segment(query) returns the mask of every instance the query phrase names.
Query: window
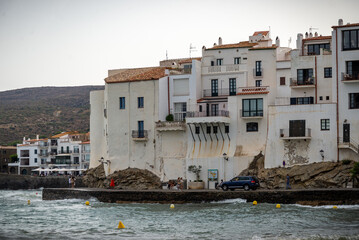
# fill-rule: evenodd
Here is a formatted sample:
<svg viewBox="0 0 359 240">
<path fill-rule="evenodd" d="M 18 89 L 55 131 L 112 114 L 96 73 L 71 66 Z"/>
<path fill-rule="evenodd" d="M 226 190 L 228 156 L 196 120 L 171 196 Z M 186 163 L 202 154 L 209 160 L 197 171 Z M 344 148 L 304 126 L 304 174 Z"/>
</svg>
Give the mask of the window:
<svg viewBox="0 0 359 240">
<path fill-rule="evenodd" d="M 74 164 L 79 164 L 79 157 L 74 157 Z"/>
<path fill-rule="evenodd" d="M 255 86 L 258 87 L 262 86 L 262 80 L 256 80 L 255 82 Z"/>
<path fill-rule="evenodd" d="M 144 138 L 144 121 L 138 121 L 138 138 Z"/>
<path fill-rule="evenodd" d="M 321 119 L 321 130 L 330 130 L 330 119 Z"/>
<path fill-rule="evenodd" d="M 190 91 L 189 90 L 189 80 L 188 78 L 184 78 L 182 79 L 174 79 L 173 82 L 174 96 L 188 96 Z"/>
<path fill-rule="evenodd" d="M 174 120 L 177 121 L 184 121 L 184 120 L 186 117 L 187 107 L 187 103 L 185 102 L 181 103 L 175 103 L 174 106 Z"/>
<path fill-rule="evenodd" d="M 286 82 L 285 77 L 280 77 L 280 85 L 286 85 Z"/>
<path fill-rule="evenodd" d="M 216 134 L 218 133 L 218 126 L 213 126 L 213 133 Z"/>
<path fill-rule="evenodd" d="M 242 115 L 244 117 L 250 117 L 259 116 L 263 116 L 263 99 L 261 98 L 259 99 L 243 99 L 242 102 L 242 108 L 243 106 Z"/>
<path fill-rule="evenodd" d="M 236 95 L 236 78 L 230 78 L 229 81 L 229 95 Z"/>
<path fill-rule="evenodd" d="M 198 126 L 195 127 L 195 132 L 196 134 L 200 134 L 200 127 Z"/>
<path fill-rule="evenodd" d="M 209 126 L 207 126 L 206 129 L 207 134 L 211 134 L 211 127 Z"/>
<path fill-rule="evenodd" d="M 211 95 L 214 96 L 218 96 L 218 79 L 212 79 L 211 82 Z"/>
<path fill-rule="evenodd" d="M 307 85 L 314 84 L 313 71 L 313 69 L 298 69 L 297 72 L 297 85 Z"/>
<path fill-rule="evenodd" d="M 214 66 L 215 65 L 213 60 L 212 62 L 211 60 L 211 66 Z"/>
<path fill-rule="evenodd" d="M 305 135 L 305 120 L 290 120 L 289 123 L 289 137 L 304 137 Z"/>
<path fill-rule="evenodd" d="M 218 116 L 218 111 L 219 113 L 218 108 L 219 107 L 218 104 L 211 104 L 211 115 L 209 116 Z"/>
<path fill-rule="evenodd" d="M 324 78 L 331 78 L 332 76 L 332 68 L 330 67 L 328 68 L 324 68 Z"/>
<path fill-rule="evenodd" d="M 329 100 L 331 98 L 328 96 L 326 96 L 326 100 Z"/>
<path fill-rule="evenodd" d="M 199 112 L 202 112 L 203 111 L 202 106 L 203 105 L 199 105 Z"/>
<path fill-rule="evenodd" d="M 243 60 L 247 60 L 247 58 L 243 58 Z"/>
<path fill-rule="evenodd" d="M 125 109 L 125 97 L 120 97 L 119 100 L 120 105 L 120 109 Z"/>
<path fill-rule="evenodd" d="M 46 163 L 46 159 L 41 159 L 41 164 L 45 164 Z"/>
<path fill-rule="evenodd" d="M 349 93 L 349 109 L 359 109 L 359 93 Z"/>
<path fill-rule="evenodd" d="M 359 61 L 349 61 L 347 62 L 346 63 L 346 73 L 345 80 L 358 80 L 359 78 Z"/>
<path fill-rule="evenodd" d="M 234 64 L 240 64 L 240 59 L 242 58 L 238 57 L 235 57 L 234 60 Z"/>
<path fill-rule="evenodd" d="M 229 126 L 225 126 L 225 133 L 229 133 Z"/>
<path fill-rule="evenodd" d="M 323 49 L 330 50 L 330 44 L 328 43 L 324 44 L 312 44 L 308 45 L 307 51 L 307 55 L 318 55 L 320 54 L 320 50 L 321 48 Z"/>
<path fill-rule="evenodd" d="M 323 96 L 321 96 L 320 95 L 319 100 L 323 100 Z"/>
<path fill-rule="evenodd" d="M 223 63 L 223 59 L 218 59 L 216 60 L 217 66 L 221 66 Z"/>
<path fill-rule="evenodd" d="M 138 108 L 143 108 L 144 106 L 144 97 L 138 97 Z"/>
<path fill-rule="evenodd" d="M 255 76 L 262 76 L 262 72 L 261 61 L 256 61 L 255 64 Z"/>
<path fill-rule="evenodd" d="M 37 158 L 34 158 L 34 163 L 37 163 Z"/>
<path fill-rule="evenodd" d="M 247 133 L 248 132 L 257 132 L 258 130 L 258 123 L 256 122 L 250 122 L 246 124 Z"/>
<path fill-rule="evenodd" d="M 37 154 L 37 149 L 34 149 L 34 154 Z"/>
<path fill-rule="evenodd" d="M 349 30 L 343 31 L 343 50 L 359 49 L 359 43 L 358 39 L 359 31 L 358 29 L 354 30 Z"/>
<path fill-rule="evenodd" d="M 314 97 L 299 97 L 297 98 L 290 98 L 290 104 L 293 105 L 309 104 L 314 104 Z"/>
</svg>

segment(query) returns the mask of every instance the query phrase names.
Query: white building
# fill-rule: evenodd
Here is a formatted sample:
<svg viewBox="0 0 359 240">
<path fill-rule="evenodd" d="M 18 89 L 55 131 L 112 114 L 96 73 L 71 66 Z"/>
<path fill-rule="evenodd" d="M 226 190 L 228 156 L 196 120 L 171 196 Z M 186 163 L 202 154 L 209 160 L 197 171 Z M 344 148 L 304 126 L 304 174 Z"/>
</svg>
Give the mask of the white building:
<svg viewBox="0 0 359 240">
<path fill-rule="evenodd" d="M 164 181 L 181 177 L 191 181 L 195 180 L 195 175 L 187 170 L 190 165 L 202 166 L 201 178 L 207 188 L 213 188 L 220 179 L 228 180 L 246 168 L 256 155 L 260 153 L 265 154 L 265 167 L 270 168 L 284 165 L 288 166 L 346 159 L 358 160 L 359 125 L 358 102 L 359 97 L 358 80 L 359 65 L 358 24 L 341 25 L 333 27 L 333 36 L 322 36 L 315 33 L 298 34 L 297 49 L 281 47 L 279 37 L 273 45 L 269 31 L 256 32 L 246 41 L 230 44 L 223 44 L 221 37 L 212 48 L 202 47 L 202 58 L 190 59 L 173 59 L 160 62 L 160 67 L 149 68 L 109 70 L 109 77 L 105 79 L 105 90 L 91 92 L 91 168 L 103 163 L 107 174 L 130 167 L 135 167 L 152 171 Z M 171 113 L 175 121 L 165 121 L 170 119 Z"/>
</svg>

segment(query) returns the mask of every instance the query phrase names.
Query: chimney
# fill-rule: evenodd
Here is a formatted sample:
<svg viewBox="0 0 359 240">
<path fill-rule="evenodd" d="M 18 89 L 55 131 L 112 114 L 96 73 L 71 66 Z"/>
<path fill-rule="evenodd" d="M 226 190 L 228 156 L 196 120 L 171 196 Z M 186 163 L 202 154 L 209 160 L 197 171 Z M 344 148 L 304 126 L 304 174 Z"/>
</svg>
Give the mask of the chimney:
<svg viewBox="0 0 359 240">
<path fill-rule="evenodd" d="M 296 47 L 297 49 L 301 49 L 302 48 L 302 44 L 303 36 L 301 33 L 298 33 L 297 36 Z"/>
<path fill-rule="evenodd" d="M 313 35 L 310 31 L 309 36 L 310 39 L 311 37 L 312 39 Z"/>
<path fill-rule="evenodd" d="M 213 46 L 216 46 L 218 44 L 214 43 Z"/>
<path fill-rule="evenodd" d="M 316 31 L 314 35 L 316 37 L 318 37 L 318 33 Z"/>
<path fill-rule="evenodd" d="M 222 45 L 222 38 L 220 36 L 218 40 L 218 45 Z"/>
<path fill-rule="evenodd" d="M 305 33 L 305 38 L 308 38 L 308 32 Z"/>
<path fill-rule="evenodd" d="M 280 47 L 280 40 L 278 36 L 276 38 L 276 46 L 279 47 Z"/>
<path fill-rule="evenodd" d="M 338 22 L 338 26 L 342 26 L 343 24 L 343 19 L 339 19 Z"/>
</svg>

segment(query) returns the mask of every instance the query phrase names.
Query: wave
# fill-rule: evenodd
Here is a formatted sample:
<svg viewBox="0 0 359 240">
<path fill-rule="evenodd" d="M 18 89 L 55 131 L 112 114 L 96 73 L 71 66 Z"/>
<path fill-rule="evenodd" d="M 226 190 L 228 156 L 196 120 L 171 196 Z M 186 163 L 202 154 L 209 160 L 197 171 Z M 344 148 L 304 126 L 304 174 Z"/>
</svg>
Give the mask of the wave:
<svg viewBox="0 0 359 240">
<path fill-rule="evenodd" d="M 324 209 L 331 209 L 335 206 L 339 209 L 359 209 L 359 205 L 330 205 L 314 206 L 307 205 L 293 204 L 288 204 L 290 205 L 300 207 L 307 208 Z"/>
<path fill-rule="evenodd" d="M 215 203 L 219 204 L 217 203 L 226 204 L 231 204 L 242 203 L 246 203 L 247 201 L 246 199 L 237 198 L 233 199 L 229 199 L 218 201 L 213 201 L 209 203 Z"/>
</svg>

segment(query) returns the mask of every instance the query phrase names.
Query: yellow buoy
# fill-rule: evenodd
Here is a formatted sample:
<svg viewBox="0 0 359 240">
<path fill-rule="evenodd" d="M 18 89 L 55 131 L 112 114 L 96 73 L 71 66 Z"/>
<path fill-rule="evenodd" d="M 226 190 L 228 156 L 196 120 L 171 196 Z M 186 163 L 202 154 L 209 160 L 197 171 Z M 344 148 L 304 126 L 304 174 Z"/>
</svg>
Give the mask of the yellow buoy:
<svg viewBox="0 0 359 240">
<path fill-rule="evenodd" d="M 276 208 L 281 208 L 281 206 L 282 205 L 278 204 L 277 203 Z"/>
<path fill-rule="evenodd" d="M 170 207 L 172 209 L 175 207 L 174 204 L 171 204 Z"/>
<path fill-rule="evenodd" d="M 90 204 L 89 201 L 86 201 L 85 204 L 88 205 Z"/>
<path fill-rule="evenodd" d="M 120 221 L 118 227 L 118 229 L 124 229 L 125 227 L 123 223 L 121 222 L 123 221 Z"/>
<path fill-rule="evenodd" d="M 28 205 L 30 205 L 30 200 L 28 200 Z"/>
<path fill-rule="evenodd" d="M 333 206 L 333 209 L 337 209 L 337 206 Z"/>
<path fill-rule="evenodd" d="M 257 205 L 257 201 L 253 201 L 253 205 Z"/>
</svg>

